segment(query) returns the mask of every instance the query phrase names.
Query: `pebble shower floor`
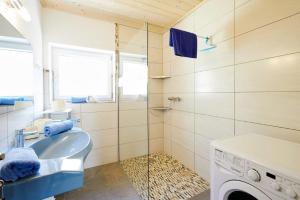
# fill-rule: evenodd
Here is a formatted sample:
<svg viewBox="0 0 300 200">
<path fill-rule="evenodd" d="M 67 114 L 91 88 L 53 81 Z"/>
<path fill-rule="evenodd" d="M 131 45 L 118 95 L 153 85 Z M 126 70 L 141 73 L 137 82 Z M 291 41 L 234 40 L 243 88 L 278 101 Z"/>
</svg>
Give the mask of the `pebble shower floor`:
<svg viewBox="0 0 300 200">
<path fill-rule="evenodd" d="M 137 192 L 143 200 L 148 200 L 148 186 L 149 188 L 149 199 L 154 200 L 183 200 L 188 199 L 209 189 L 209 185 L 207 181 L 206 181 L 194 172 L 186 167 L 176 160 L 170 156 L 163 153 L 157 153 L 153 154 L 149 154 L 149 159 L 147 155 L 133 158 L 127 160 L 121 161 L 121 164 L 123 169 L 129 178 Z M 149 184 L 148 181 L 148 160 L 149 162 Z"/>
</svg>

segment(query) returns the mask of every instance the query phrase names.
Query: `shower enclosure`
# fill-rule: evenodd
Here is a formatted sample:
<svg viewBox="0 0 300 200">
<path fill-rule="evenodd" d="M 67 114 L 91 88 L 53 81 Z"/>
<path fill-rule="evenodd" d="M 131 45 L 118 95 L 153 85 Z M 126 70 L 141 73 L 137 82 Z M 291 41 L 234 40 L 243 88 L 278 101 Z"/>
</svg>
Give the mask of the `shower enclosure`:
<svg viewBox="0 0 300 200">
<path fill-rule="evenodd" d="M 141 197 L 143 199 L 148 199 L 149 193 L 149 187 L 148 183 L 149 173 L 149 165 L 148 161 L 149 147 L 149 121 L 148 110 L 149 106 L 148 85 L 148 24 L 146 23 L 140 28 L 134 28 L 123 25 L 116 24 L 116 87 L 118 106 L 118 155 L 122 168 Z"/>
</svg>

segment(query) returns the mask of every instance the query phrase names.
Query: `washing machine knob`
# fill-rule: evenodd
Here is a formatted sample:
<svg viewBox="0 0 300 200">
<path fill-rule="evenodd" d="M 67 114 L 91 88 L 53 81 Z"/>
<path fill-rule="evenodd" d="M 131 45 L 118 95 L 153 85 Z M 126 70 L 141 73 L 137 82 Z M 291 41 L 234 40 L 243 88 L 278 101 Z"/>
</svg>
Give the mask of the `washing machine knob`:
<svg viewBox="0 0 300 200">
<path fill-rule="evenodd" d="M 253 181 L 258 182 L 260 181 L 260 174 L 254 169 L 250 169 L 249 171 L 248 169 L 247 175 L 249 179 Z"/>
<path fill-rule="evenodd" d="M 296 199 L 297 195 L 297 193 L 291 188 L 287 188 L 286 191 L 286 193 L 290 198 L 295 199 Z"/>
<path fill-rule="evenodd" d="M 281 187 L 277 182 L 273 182 L 271 185 L 271 186 L 274 190 L 278 191 L 282 188 Z"/>
</svg>

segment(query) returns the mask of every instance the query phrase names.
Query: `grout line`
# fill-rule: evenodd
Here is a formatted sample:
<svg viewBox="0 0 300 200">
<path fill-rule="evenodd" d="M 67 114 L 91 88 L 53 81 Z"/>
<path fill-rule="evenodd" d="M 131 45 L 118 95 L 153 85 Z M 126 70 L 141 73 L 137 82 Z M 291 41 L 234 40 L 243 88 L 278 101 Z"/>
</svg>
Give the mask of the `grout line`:
<svg viewBox="0 0 300 200">
<path fill-rule="evenodd" d="M 271 127 L 284 129 L 294 131 L 300 131 L 300 129 L 296 129 L 285 127 L 279 126 L 268 124 L 256 122 L 253 122 L 245 120 L 240 120 L 236 119 L 237 122 L 242 122 L 254 124 L 267 126 Z"/>
<path fill-rule="evenodd" d="M 275 59 L 275 58 L 287 56 L 295 54 L 299 54 L 300 52 L 296 51 L 297 52 L 293 52 L 284 54 L 280 54 L 275 56 L 267 57 L 259 59 L 252 60 L 241 62 L 237 62 L 234 60 L 235 63 L 234 63 L 230 65 L 216 66 L 212 66 L 212 69 L 198 70 L 194 72 L 196 73 L 207 71 L 211 71 L 216 70 L 223 68 L 230 67 L 237 65 L 241 65 L 254 62 L 262 61 L 271 59 Z M 184 76 L 185 75 L 189 75 L 193 73 L 191 72 L 189 73 L 185 73 L 181 74 L 171 75 L 171 78 L 176 77 Z M 235 52 L 235 48 L 234 46 L 234 50 Z M 172 62 L 167 62 L 170 63 Z"/>
<path fill-rule="evenodd" d="M 295 13 L 285 17 L 279 19 L 266 24 L 255 28 L 242 33 L 234 36 L 236 37 L 236 38 L 246 34 L 257 30 L 268 26 L 276 23 L 287 19 L 290 18 L 291 18 L 299 14 L 300 14 L 300 12 L 296 12 L 298 13 Z"/>
<path fill-rule="evenodd" d="M 197 94 L 232 94 L 236 93 L 238 94 L 242 93 L 240 94 L 246 93 L 244 94 L 251 93 L 299 93 L 300 91 L 300 90 L 288 91 L 275 91 L 269 90 L 271 91 L 239 91 L 233 92 L 235 91 L 227 92 L 220 92 L 216 91 L 208 92 L 194 92 Z M 173 92 L 171 93 L 165 93 L 163 94 L 169 95 L 173 94 L 184 95 L 192 95 L 192 93 Z"/>
<path fill-rule="evenodd" d="M 233 58 L 234 66 L 233 71 L 234 75 L 233 79 L 234 77 L 234 95 L 233 93 L 234 97 L 233 100 L 234 105 L 233 110 L 234 127 L 234 131 L 233 133 L 235 137 L 236 135 L 236 38 L 237 37 L 234 37 L 233 42 L 234 43 L 233 46 Z M 234 9 L 233 13 L 234 11 L 233 23 L 234 35 L 235 36 L 236 30 L 236 11 L 235 7 L 236 5 L 236 0 L 234 0 Z"/>
<path fill-rule="evenodd" d="M 240 65 L 254 62 L 262 61 L 266 60 L 273 59 L 280 57 L 291 55 L 300 53 L 300 52 L 296 51 L 296 52 L 287 53 L 285 54 L 281 54 L 274 56 L 267 57 L 259 59 L 246 61 L 244 62 L 240 62 L 236 63 L 236 65 Z"/>
</svg>

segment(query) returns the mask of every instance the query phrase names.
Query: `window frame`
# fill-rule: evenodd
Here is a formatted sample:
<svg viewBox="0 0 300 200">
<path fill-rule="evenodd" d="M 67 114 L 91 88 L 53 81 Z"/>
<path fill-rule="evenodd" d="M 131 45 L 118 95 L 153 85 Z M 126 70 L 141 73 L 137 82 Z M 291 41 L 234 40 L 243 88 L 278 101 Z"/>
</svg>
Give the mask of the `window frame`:
<svg viewBox="0 0 300 200">
<path fill-rule="evenodd" d="M 31 53 L 32 55 L 32 74 L 34 74 L 34 59 L 33 50 L 31 45 L 27 40 L 23 38 L 13 37 L 4 36 L 0 36 L 0 49 L 3 50 L 13 51 L 20 52 L 24 52 Z M 34 99 L 34 85 L 32 82 L 32 93 L 29 97 L 29 95 L 21 95 L 23 97 L 27 100 L 33 101 Z M 1 97 L 20 97 L 20 95 L 16 95 L 17 96 L 0 96 Z"/>
<path fill-rule="evenodd" d="M 147 61 L 147 56 L 145 55 L 138 54 L 122 53 L 121 51 L 120 56 L 119 74 L 119 79 L 121 78 L 124 72 L 123 61 L 133 61 L 140 62 L 142 61 L 146 63 L 146 67 L 148 68 Z M 123 91 L 121 86 L 119 90 L 120 95 L 119 96 L 120 100 L 127 101 L 135 100 L 141 101 L 145 101 L 147 100 L 148 90 L 148 74 L 147 75 L 147 82 L 146 95 L 125 95 L 124 96 Z M 146 71 L 148 72 L 148 70 Z"/>
<path fill-rule="evenodd" d="M 58 88 L 59 83 L 58 79 L 59 77 L 58 66 L 56 66 L 57 62 L 54 57 L 55 57 L 55 53 L 59 53 L 54 51 L 69 53 L 70 55 L 71 51 L 73 56 L 77 54 L 78 55 L 93 56 L 95 59 L 95 55 L 99 54 L 111 56 L 111 66 L 109 69 L 109 81 L 108 83 L 109 87 L 109 91 L 110 91 L 108 95 L 101 95 L 96 96 L 90 95 L 88 96 L 94 96 L 98 103 L 99 102 L 115 102 L 115 52 L 113 51 L 98 49 L 89 48 L 70 45 L 60 44 L 54 43 L 50 43 L 49 46 L 49 65 L 52 72 L 52 78 L 51 76 L 52 84 L 50 86 L 52 94 L 50 94 L 52 99 L 52 100 L 56 100 L 63 99 L 69 101 L 70 101 L 72 96 L 59 96 L 58 93 L 59 93 Z"/>
</svg>

